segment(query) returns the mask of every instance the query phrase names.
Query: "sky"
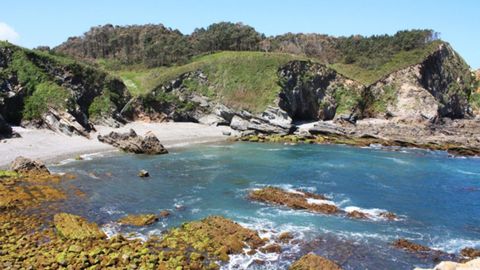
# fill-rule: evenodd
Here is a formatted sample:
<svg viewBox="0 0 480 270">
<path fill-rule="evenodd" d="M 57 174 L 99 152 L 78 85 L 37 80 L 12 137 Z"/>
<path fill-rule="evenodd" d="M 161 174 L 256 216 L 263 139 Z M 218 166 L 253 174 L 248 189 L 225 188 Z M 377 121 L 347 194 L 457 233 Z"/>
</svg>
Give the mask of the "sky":
<svg viewBox="0 0 480 270">
<path fill-rule="evenodd" d="M 412 29 L 432 29 L 441 33 L 441 38 L 451 44 L 473 68 L 480 68 L 480 0 L 310 0 L 169 0 L 69 0 L 3 0 L 1 4 L 2 10 L 0 14 L 0 40 L 7 40 L 25 47 L 32 48 L 42 45 L 53 47 L 61 43 L 71 36 L 78 36 L 89 30 L 90 27 L 109 23 L 117 25 L 160 23 L 189 35 L 195 28 L 206 27 L 212 23 L 223 21 L 240 22 L 253 26 L 256 30 L 269 36 L 288 32 L 319 33 L 337 36 L 385 34 L 393 34 L 399 30 Z"/>
</svg>

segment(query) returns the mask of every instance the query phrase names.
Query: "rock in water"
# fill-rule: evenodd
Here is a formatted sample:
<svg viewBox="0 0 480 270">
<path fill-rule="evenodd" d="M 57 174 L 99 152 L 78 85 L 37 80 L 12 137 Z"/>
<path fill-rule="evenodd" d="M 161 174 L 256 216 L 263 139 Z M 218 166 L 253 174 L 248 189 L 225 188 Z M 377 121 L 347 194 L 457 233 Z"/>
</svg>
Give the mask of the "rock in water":
<svg viewBox="0 0 480 270">
<path fill-rule="evenodd" d="M 43 162 L 37 160 L 33 160 L 20 156 L 19 156 L 12 162 L 10 166 L 10 170 L 19 173 L 43 173 L 50 174 L 49 170 L 47 168 Z"/>
<path fill-rule="evenodd" d="M 89 223 L 85 218 L 78 216 L 66 213 L 59 213 L 54 216 L 54 223 L 55 227 L 60 235 L 68 239 L 78 240 L 93 239 L 99 239 L 107 237 L 99 228 L 97 224 L 93 223 Z"/>
<path fill-rule="evenodd" d="M 152 214 L 145 214 L 141 215 L 129 215 L 122 218 L 118 220 L 118 224 L 119 223 L 123 225 L 136 226 L 140 227 L 141 226 L 145 226 L 150 225 L 158 221 L 158 217 L 156 215 Z"/>
<path fill-rule="evenodd" d="M 335 214 L 341 211 L 330 201 L 323 195 L 315 194 L 307 192 L 295 191 L 289 191 L 274 187 L 264 187 L 266 188 L 251 191 L 249 194 L 249 198 L 253 200 L 268 203 L 286 206 L 293 209 L 299 209 L 322 213 L 327 214 Z"/>
<path fill-rule="evenodd" d="M 150 176 L 148 171 L 144 170 L 140 170 L 138 174 L 138 176 L 143 178 L 144 177 L 148 177 Z"/>
<path fill-rule="evenodd" d="M 168 152 L 158 139 L 153 133 L 149 132 L 144 137 L 137 135 L 133 129 L 130 129 L 130 131 L 126 133 L 118 133 L 113 131 L 106 135 L 99 135 L 97 139 L 101 142 L 109 144 L 121 149 L 124 151 L 139 154 L 167 154 Z"/>
<path fill-rule="evenodd" d="M 289 267 L 289 270 L 340 270 L 342 269 L 339 265 L 332 261 L 320 256 L 311 253 L 306 255 L 305 255 L 298 260 Z"/>
</svg>

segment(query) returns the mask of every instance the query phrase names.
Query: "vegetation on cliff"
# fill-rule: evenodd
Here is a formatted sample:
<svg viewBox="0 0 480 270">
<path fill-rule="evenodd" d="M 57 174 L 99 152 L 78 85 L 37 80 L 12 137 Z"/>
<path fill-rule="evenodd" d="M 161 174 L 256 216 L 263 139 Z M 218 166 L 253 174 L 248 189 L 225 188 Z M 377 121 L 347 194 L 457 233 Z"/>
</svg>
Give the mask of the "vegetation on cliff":
<svg viewBox="0 0 480 270">
<path fill-rule="evenodd" d="M 40 119 L 42 115 L 50 108 L 61 109 L 68 111 L 76 111 L 76 115 L 83 114 L 87 117 L 95 118 L 121 108 L 129 97 L 122 82 L 105 72 L 69 58 L 57 56 L 43 51 L 21 48 L 6 42 L 0 42 L 0 112 L 8 122 L 18 124 L 22 120 Z"/>
</svg>

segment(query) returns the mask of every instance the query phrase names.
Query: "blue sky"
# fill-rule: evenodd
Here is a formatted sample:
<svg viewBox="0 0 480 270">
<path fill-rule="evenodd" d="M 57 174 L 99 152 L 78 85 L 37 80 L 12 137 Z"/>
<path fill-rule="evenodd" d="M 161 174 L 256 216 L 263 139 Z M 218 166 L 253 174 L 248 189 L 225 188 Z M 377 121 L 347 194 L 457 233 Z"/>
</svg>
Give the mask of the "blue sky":
<svg viewBox="0 0 480 270">
<path fill-rule="evenodd" d="M 162 23 L 167 26 L 178 29 L 184 33 L 190 33 L 197 27 L 205 27 L 212 23 L 222 21 L 243 22 L 268 35 L 274 35 L 287 32 L 322 33 L 336 36 L 358 34 L 367 35 L 388 33 L 392 34 L 399 30 L 408 29 L 433 29 L 441 33 L 441 38 L 451 43 L 473 68 L 480 68 L 480 1 L 476 0 L 359 0 L 242 0 L 201 0 L 172 0 L 168 1 L 140 0 L 79 0 L 75 1 L 51 0 L 6 0 L 1 4 L 2 10 L 0 17 L 0 39 L 7 38 L 20 45 L 31 48 L 40 45 L 56 46 L 71 36 L 81 35 L 93 26 L 109 23 L 116 25 L 156 23 Z"/>
</svg>

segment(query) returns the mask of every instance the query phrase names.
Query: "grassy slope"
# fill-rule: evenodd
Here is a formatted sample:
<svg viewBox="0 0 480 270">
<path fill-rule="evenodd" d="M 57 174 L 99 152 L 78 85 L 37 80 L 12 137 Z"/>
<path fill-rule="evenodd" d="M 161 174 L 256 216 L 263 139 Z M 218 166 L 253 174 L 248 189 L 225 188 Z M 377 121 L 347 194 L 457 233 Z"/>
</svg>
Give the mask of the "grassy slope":
<svg viewBox="0 0 480 270">
<path fill-rule="evenodd" d="M 113 72 L 122 78 L 133 95 L 141 95 L 150 91 L 156 87 L 174 79 L 184 73 L 198 70 L 202 70 L 208 78 L 209 82 L 209 87 L 200 87 L 191 81 L 192 90 L 197 90 L 208 96 L 219 99 L 226 104 L 238 108 L 248 109 L 255 112 L 259 112 L 264 110 L 266 106 L 272 103 L 280 89 L 278 83 L 278 68 L 292 60 L 307 60 L 304 57 L 287 54 L 255 52 L 221 52 L 213 54 L 207 55 L 195 58 L 189 64 L 165 68 L 143 69 L 132 69 Z"/>
<path fill-rule="evenodd" d="M 438 47 L 441 41 L 433 42 L 425 48 L 408 51 L 403 51 L 396 54 L 391 60 L 375 69 L 365 69 L 355 64 L 350 64 L 336 63 L 329 66 L 339 73 L 347 77 L 357 81 L 367 86 L 374 83 L 389 74 L 396 71 L 421 62 L 424 59 Z"/>
</svg>

